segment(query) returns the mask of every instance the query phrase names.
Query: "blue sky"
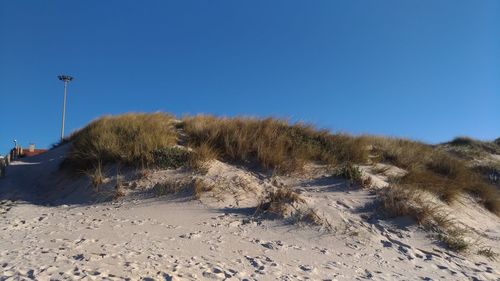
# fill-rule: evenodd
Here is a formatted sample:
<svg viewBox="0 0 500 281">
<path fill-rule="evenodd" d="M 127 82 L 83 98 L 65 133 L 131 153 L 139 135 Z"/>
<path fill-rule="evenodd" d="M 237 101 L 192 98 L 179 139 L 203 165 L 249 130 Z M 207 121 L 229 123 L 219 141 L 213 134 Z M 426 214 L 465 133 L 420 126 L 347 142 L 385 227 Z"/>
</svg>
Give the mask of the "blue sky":
<svg viewBox="0 0 500 281">
<path fill-rule="evenodd" d="M 448 140 L 461 134 L 481 139 L 493 139 L 500 136 L 500 1 L 429 1 L 360 1 L 114 1 L 21 1 L 0 1 L 0 102 L 1 106 L 0 151 L 7 152 L 15 138 L 24 146 L 31 142 L 46 147 L 59 139 L 63 85 L 55 76 L 65 73 L 76 77 L 69 87 L 66 133 L 79 128 L 98 116 L 135 111 L 167 111 L 178 115 L 202 113 L 225 115 L 277 116 L 314 123 L 319 127 L 356 134 L 365 133 L 406 137 L 435 143 Z"/>
</svg>

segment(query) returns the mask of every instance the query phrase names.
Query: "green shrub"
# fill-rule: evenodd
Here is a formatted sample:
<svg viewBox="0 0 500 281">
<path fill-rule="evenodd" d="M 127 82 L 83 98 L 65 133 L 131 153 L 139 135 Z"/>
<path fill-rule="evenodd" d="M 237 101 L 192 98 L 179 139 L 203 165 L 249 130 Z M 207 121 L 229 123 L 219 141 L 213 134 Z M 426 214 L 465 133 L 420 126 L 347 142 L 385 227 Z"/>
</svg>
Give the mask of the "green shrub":
<svg viewBox="0 0 500 281">
<path fill-rule="evenodd" d="M 450 249 L 457 252 L 463 252 L 470 248 L 471 244 L 471 243 L 466 240 L 465 239 L 460 233 L 444 234 L 442 233 L 438 235 L 438 239 L 442 242 Z"/>
<path fill-rule="evenodd" d="M 182 190 L 188 186 L 189 184 L 184 183 L 186 182 L 169 180 L 164 182 L 158 183 L 157 184 L 153 186 L 153 191 L 156 196 L 161 196 L 169 194 L 173 194 L 178 192 Z"/>
<path fill-rule="evenodd" d="M 186 149 L 175 147 L 166 147 L 168 148 L 163 148 L 152 151 L 153 157 L 153 162 L 156 167 L 161 168 L 178 168 L 186 165 L 188 161 L 189 157 L 189 153 Z"/>
<path fill-rule="evenodd" d="M 358 167 L 354 166 L 352 163 L 348 162 L 342 165 L 341 165 L 339 169 L 337 169 L 336 176 L 339 176 L 351 181 L 356 182 L 360 182 L 362 178 L 362 174 Z"/>
</svg>

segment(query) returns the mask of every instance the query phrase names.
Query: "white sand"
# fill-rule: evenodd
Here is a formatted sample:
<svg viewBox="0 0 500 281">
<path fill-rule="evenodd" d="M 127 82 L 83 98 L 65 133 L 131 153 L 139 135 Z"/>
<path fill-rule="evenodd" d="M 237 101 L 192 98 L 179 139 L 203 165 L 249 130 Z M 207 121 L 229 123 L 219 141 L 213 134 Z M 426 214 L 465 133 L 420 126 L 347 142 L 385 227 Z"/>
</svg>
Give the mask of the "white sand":
<svg viewBox="0 0 500 281">
<path fill-rule="evenodd" d="M 0 280 L 81 280 L 272 280 L 500 280 L 500 264 L 477 255 L 473 252 L 462 255 L 445 250 L 409 219 L 381 220 L 373 203 L 376 197 L 373 191 L 346 187 L 345 181 L 328 177 L 302 178 L 280 178 L 283 182 L 296 189 L 317 212 L 332 225 L 333 231 L 328 232 L 317 227 L 290 224 L 281 220 L 254 219 L 252 205 L 259 201 L 264 189 L 270 185 L 268 178 L 217 161 L 209 171 L 205 179 L 226 187 L 226 192 L 209 192 L 202 197 L 201 202 L 185 196 L 175 197 L 147 198 L 141 190 L 131 192 L 124 200 L 87 205 L 81 203 L 98 200 L 90 191 L 88 180 L 64 176 L 57 172 L 57 165 L 66 149 L 62 147 L 45 155 L 31 158 L 25 162 L 17 162 L 8 168 L 8 176 L 0 181 L 0 197 L 15 196 L 20 200 L 13 202 L 3 200 L 0 207 Z M 500 220 L 464 198 L 463 202 L 448 208 L 455 208 L 454 216 L 482 236 L 479 242 L 493 247 L 499 253 Z M 174 171 L 159 171 L 135 183 L 146 186 L 180 172 Z M 39 202 L 61 202 L 65 205 L 45 206 Z M 226 198 L 220 194 L 233 194 Z"/>
</svg>

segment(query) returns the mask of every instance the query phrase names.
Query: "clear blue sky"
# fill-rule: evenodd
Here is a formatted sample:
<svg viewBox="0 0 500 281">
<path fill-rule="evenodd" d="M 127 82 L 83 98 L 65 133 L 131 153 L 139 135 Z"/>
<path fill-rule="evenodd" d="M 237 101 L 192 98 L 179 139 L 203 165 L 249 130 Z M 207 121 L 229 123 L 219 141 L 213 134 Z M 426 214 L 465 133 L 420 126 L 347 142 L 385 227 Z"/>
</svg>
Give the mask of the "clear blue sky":
<svg viewBox="0 0 500 281">
<path fill-rule="evenodd" d="M 33 142 L 40 146 L 47 146 L 57 141 L 59 135 L 63 85 L 55 76 L 65 73 L 75 77 L 69 88 L 66 132 L 71 132 L 99 116 L 134 111 L 165 111 L 177 114 L 210 113 L 222 115 L 278 116 L 315 123 L 319 127 L 356 134 L 365 133 L 407 137 L 435 143 L 448 140 L 457 135 L 467 135 L 481 139 L 493 139 L 500 136 L 500 1 L 423 0 L 365 1 L 358 0 L 332 1 L 20 1 L 0 1 L 0 152 L 6 153 L 15 137 L 23 146 Z"/>
</svg>

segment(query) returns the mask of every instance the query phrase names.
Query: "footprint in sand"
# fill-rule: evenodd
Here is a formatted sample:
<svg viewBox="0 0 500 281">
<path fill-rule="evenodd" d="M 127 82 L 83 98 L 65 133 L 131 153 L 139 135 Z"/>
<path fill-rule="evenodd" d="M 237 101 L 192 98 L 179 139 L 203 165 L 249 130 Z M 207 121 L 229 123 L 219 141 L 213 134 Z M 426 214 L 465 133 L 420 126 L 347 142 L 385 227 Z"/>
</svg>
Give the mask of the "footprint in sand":
<svg viewBox="0 0 500 281">
<path fill-rule="evenodd" d="M 179 236 L 180 238 L 191 239 L 195 239 L 201 237 L 201 233 L 203 232 L 199 231 L 197 232 L 193 232 L 185 234 L 183 234 Z"/>
</svg>

